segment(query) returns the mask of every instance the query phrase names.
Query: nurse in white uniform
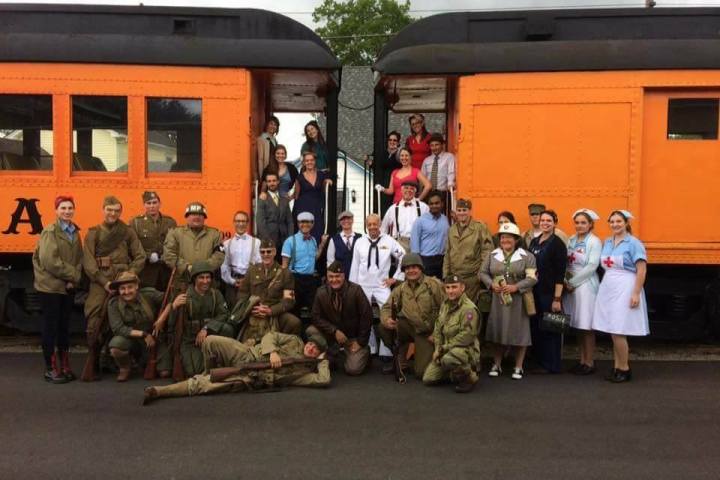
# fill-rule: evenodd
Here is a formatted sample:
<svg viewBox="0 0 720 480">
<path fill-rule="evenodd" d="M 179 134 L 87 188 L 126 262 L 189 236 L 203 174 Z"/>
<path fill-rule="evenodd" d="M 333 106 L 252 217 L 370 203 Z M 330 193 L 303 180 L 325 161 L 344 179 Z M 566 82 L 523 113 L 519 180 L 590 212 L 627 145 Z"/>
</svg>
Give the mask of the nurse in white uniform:
<svg viewBox="0 0 720 480">
<path fill-rule="evenodd" d="M 568 278 L 565 283 L 565 290 L 566 294 L 563 304 L 565 312 L 571 315 L 571 326 L 577 330 L 580 350 L 580 356 L 579 363 L 570 369 L 571 373 L 579 375 L 588 375 L 595 372 L 594 361 L 595 337 L 592 327 L 592 318 L 599 285 L 599 280 L 596 270 L 600 263 L 602 244 L 601 240 L 592 233 L 594 222 L 600 218 L 594 211 L 587 209 L 579 209 L 573 215 L 576 232 L 568 241 Z"/>
<path fill-rule="evenodd" d="M 614 361 L 614 368 L 606 379 L 615 383 L 625 382 L 631 380 L 631 372 L 628 362 L 629 348 L 626 336 L 645 336 L 649 334 L 649 326 L 646 299 L 643 288 L 647 271 L 647 257 L 645 247 L 638 239 L 631 235 L 631 229 L 628 223 L 633 217 L 631 213 L 625 210 L 617 210 L 612 212 L 609 218 L 609 225 L 613 235 L 604 242 L 601 254 L 601 266 L 606 273 L 600 285 L 593 314 L 592 325 L 594 330 L 610 333 L 613 341 Z"/>
</svg>

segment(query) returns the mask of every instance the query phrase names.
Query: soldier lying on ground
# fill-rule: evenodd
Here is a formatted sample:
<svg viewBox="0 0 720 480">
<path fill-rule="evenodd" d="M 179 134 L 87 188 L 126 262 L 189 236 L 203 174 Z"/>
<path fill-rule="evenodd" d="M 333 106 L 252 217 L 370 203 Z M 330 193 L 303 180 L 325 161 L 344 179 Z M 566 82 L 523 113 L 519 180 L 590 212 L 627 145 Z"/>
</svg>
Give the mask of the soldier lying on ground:
<svg viewBox="0 0 720 480">
<path fill-rule="evenodd" d="M 160 397 L 180 397 L 225 392 L 242 392 L 264 390 L 289 386 L 326 387 L 331 381 L 329 363 L 325 358 L 327 343 L 321 335 L 311 336 L 305 344 L 298 336 L 272 332 L 263 337 L 261 343 L 251 347 L 233 339 L 216 336 L 208 336 L 202 344 L 202 349 L 205 362 L 205 371 L 187 380 L 167 386 L 147 387 L 144 392 L 143 406 Z M 212 382 L 211 369 L 218 367 L 231 367 L 242 368 L 253 362 L 267 362 L 265 368 L 245 370 L 229 376 L 220 381 Z M 318 363 L 305 362 L 301 359 L 318 359 Z"/>
</svg>

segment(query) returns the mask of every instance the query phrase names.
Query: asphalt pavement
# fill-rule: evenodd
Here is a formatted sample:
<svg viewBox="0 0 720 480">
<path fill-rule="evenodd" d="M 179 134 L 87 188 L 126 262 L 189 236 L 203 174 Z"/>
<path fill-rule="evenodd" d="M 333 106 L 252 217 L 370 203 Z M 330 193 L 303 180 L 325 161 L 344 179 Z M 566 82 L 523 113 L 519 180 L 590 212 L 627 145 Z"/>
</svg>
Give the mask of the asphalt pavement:
<svg viewBox="0 0 720 480">
<path fill-rule="evenodd" d="M 161 400 L 147 407 L 140 406 L 145 381 L 137 377 L 125 384 L 118 384 L 110 374 L 101 382 L 52 385 L 43 382 L 41 355 L 1 353 L 0 358 L 0 479 L 150 479 L 604 479 L 720 479 L 720 362 L 635 362 L 632 383 L 612 385 L 601 378 L 610 365 L 601 361 L 597 375 L 582 378 L 567 374 L 527 376 L 521 381 L 483 376 L 472 394 L 458 395 L 448 386 L 430 388 L 413 379 L 401 386 L 375 369 L 356 379 L 336 374 L 330 389 L 293 389 L 272 393 L 246 393 Z M 72 359 L 77 373 L 82 369 L 83 355 Z"/>
</svg>

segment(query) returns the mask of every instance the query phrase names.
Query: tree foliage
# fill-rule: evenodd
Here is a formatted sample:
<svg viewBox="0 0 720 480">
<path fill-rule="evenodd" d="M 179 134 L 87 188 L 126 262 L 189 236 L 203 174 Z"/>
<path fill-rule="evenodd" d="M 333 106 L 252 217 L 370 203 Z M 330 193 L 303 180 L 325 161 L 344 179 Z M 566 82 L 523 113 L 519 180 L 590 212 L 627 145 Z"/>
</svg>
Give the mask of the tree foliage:
<svg viewBox="0 0 720 480">
<path fill-rule="evenodd" d="M 316 29 L 316 33 L 326 41 L 344 65 L 371 65 L 386 42 L 397 32 L 412 22 L 412 18 L 408 14 L 410 7 L 409 0 L 399 4 L 396 0 L 323 0 L 322 4 L 313 11 L 313 20 L 321 26 Z"/>
</svg>

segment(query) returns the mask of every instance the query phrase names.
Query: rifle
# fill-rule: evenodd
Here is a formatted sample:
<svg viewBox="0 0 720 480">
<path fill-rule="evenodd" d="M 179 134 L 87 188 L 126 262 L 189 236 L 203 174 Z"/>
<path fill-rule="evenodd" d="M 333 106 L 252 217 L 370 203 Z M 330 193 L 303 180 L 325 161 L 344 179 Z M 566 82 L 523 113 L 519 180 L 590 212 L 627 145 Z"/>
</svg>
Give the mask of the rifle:
<svg viewBox="0 0 720 480">
<path fill-rule="evenodd" d="M 100 380 L 99 373 L 99 355 L 104 342 L 104 331 L 107 326 L 107 315 L 108 303 L 115 293 L 107 294 L 100 311 L 100 320 L 96 328 L 88 339 L 88 355 L 80 379 L 85 382 L 88 382 Z"/>
<path fill-rule="evenodd" d="M 172 377 L 174 381 L 179 382 L 185 380 L 186 376 L 184 370 L 182 362 L 182 355 L 181 351 L 182 339 L 184 332 L 184 327 L 187 310 L 184 304 L 179 310 L 176 317 L 173 344 L 174 351 Z M 186 295 L 189 287 L 185 289 Z"/>
<path fill-rule="evenodd" d="M 229 378 L 248 371 L 256 371 L 273 369 L 270 362 L 248 362 L 239 367 L 224 367 L 212 369 L 210 371 L 210 381 L 213 383 L 220 383 L 224 382 Z M 310 358 L 302 357 L 300 358 L 288 358 L 282 360 L 282 367 L 293 365 L 316 365 L 320 361 L 316 358 Z"/>
<path fill-rule="evenodd" d="M 395 378 L 398 383 L 405 384 L 407 380 L 402 367 L 401 352 L 399 334 L 399 325 L 396 325 L 394 336 L 393 349 L 393 358 Z M 391 297 L 391 317 L 398 323 L 398 311 L 395 299 Z"/>
<path fill-rule="evenodd" d="M 144 380 L 154 380 L 157 375 L 157 344 L 158 338 L 155 337 L 156 342 L 150 350 L 147 363 L 144 374 Z M 158 317 L 156 321 L 168 315 L 165 311 L 176 273 L 178 267 L 174 267 L 171 273 L 168 284 L 165 291 Z"/>
</svg>

